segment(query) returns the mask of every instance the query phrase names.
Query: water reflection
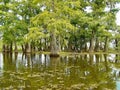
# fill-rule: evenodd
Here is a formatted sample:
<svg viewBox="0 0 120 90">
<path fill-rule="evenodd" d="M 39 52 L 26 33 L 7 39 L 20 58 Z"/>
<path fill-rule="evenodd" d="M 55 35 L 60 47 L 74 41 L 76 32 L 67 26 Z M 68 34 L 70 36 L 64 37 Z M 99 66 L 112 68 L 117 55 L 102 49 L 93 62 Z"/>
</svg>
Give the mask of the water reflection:
<svg viewBox="0 0 120 90">
<path fill-rule="evenodd" d="M 119 88 L 119 80 L 120 76 L 119 59 L 120 55 L 110 54 L 88 54 L 69 56 L 62 56 L 58 58 L 50 58 L 49 55 L 40 54 L 28 54 L 16 53 L 10 54 L 11 53 L 2 54 L 1 52 L 0 57 L 0 89 L 11 89 L 30 90 L 35 90 L 40 89 L 44 90 L 49 89 L 56 90 L 60 89 L 67 90 L 103 90 L 108 89 L 115 90 Z"/>
<path fill-rule="evenodd" d="M 2 76 L 3 70 L 3 57 L 0 53 L 0 76 Z"/>
</svg>

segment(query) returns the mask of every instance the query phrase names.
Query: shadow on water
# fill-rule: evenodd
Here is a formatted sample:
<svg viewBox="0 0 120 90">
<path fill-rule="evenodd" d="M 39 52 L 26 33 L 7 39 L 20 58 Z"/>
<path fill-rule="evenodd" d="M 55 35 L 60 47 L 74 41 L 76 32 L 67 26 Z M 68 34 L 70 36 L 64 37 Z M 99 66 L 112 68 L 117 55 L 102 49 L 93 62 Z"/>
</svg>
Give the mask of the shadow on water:
<svg viewBox="0 0 120 90">
<path fill-rule="evenodd" d="M 59 90 L 57 89 L 64 90 L 108 90 L 106 89 L 115 90 L 119 90 L 120 84 L 120 55 L 110 54 L 86 54 L 80 55 L 66 56 L 62 56 L 55 58 L 48 56 L 50 55 L 38 54 L 32 54 L 12 53 L 14 54 L 6 53 L 0 53 L 0 89 L 8 89 L 33 90 L 39 90 L 37 89 L 45 90 L 49 89 L 54 90 Z"/>
</svg>

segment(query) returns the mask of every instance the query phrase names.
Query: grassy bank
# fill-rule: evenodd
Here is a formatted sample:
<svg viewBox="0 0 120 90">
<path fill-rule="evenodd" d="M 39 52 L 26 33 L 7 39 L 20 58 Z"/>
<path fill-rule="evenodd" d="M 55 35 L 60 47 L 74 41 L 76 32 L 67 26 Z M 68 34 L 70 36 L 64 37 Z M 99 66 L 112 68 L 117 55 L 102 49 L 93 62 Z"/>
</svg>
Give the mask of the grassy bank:
<svg viewBox="0 0 120 90">
<path fill-rule="evenodd" d="M 113 51 L 108 51 L 110 52 L 91 52 L 93 53 L 87 52 L 61 52 L 59 53 L 61 57 L 62 56 L 72 56 L 77 55 L 90 54 L 120 54 L 119 52 L 115 51 L 111 52 Z M 50 52 L 40 51 L 36 52 L 33 52 L 34 55 L 34 53 L 37 54 L 50 54 Z"/>
<path fill-rule="evenodd" d="M 111 51 L 105 52 L 99 51 L 101 52 L 76 52 L 72 51 L 74 52 L 59 52 L 60 56 L 66 56 L 71 55 L 75 55 L 88 54 L 120 54 L 120 52 L 116 51 Z M 32 52 L 32 54 L 50 54 L 50 52 L 44 51 L 34 51 L 36 52 Z M 18 53 L 22 53 L 22 51 L 20 50 L 18 50 Z M 0 49 L 0 52 L 2 52 L 1 49 L 2 51 L 2 46 Z M 13 52 L 14 52 L 14 51 L 13 50 Z"/>
</svg>

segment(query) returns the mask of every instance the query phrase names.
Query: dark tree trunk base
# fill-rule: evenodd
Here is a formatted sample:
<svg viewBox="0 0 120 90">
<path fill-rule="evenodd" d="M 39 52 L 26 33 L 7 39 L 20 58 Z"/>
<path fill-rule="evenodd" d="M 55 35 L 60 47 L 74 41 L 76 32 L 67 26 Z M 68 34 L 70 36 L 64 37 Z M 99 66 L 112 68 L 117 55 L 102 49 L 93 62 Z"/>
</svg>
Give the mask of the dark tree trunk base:
<svg viewBox="0 0 120 90">
<path fill-rule="evenodd" d="M 18 51 L 13 52 L 16 54 L 18 54 Z"/>
<path fill-rule="evenodd" d="M 6 50 L 1 52 L 5 53 L 12 53 L 12 51 Z"/>
<path fill-rule="evenodd" d="M 18 53 L 18 50 L 13 51 L 16 53 Z"/>
<path fill-rule="evenodd" d="M 54 54 L 50 53 L 50 57 L 59 57 L 61 55 L 57 54 Z"/>
<path fill-rule="evenodd" d="M 27 54 L 31 54 L 32 52 L 23 51 L 22 53 L 26 55 Z"/>
</svg>

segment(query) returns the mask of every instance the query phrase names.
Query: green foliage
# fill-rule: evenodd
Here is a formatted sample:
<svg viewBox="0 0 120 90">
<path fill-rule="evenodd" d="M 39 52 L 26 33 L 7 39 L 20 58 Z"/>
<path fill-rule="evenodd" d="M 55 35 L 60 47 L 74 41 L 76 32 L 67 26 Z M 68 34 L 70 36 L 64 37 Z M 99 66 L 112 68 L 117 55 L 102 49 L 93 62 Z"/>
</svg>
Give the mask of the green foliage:
<svg viewBox="0 0 120 90">
<path fill-rule="evenodd" d="M 0 42 L 0 52 L 2 50 L 3 44 L 1 39 Z"/>
<path fill-rule="evenodd" d="M 42 32 L 40 32 L 44 30 L 41 28 L 36 27 L 32 27 L 31 29 L 30 27 L 29 33 L 27 35 L 27 41 L 30 41 L 28 42 L 39 40 L 41 38 L 45 37 L 45 34 Z"/>
<path fill-rule="evenodd" d="M 119 36 L 119 30 L 116 25 L 116 21 L 115 23 L 116 18 L 115 15 L 119 10 L 120 9 L 115 7 L 115 4 L 120 2 L 119 0 L 106 0 L 108 1 L 102 0 L 27 0 L 11 0 L 13 1 L 7 0 L 2 0 L 0 6 L 0 32 L 2 36 L 3 40 L 3 42 L 8 44 L 16 42 L 18 44 L 23 44 L 31 42 L 36 43 L 42 40 L 43 39 L 47 39 L 47 44 L 51 43 L 50 41 L 52 40 L 51 35 L 54 34 L 56 40 L 56 44 L 60 44 L 64 46 L 69 47 L 69 43 L 70 44 L 74 47 L 78 48 L 84 44 L 90 43 L 90 39 L 100 38 L 99 39 L 100 42 L 103 42 L 105 37 L 107 37 L 110 39 L 112 38 L 113 40 L 117 38 L 118 40 Z M 111 30 L 115 33 L 114 37 L 111 32 L 108 31 Z M 105 11 L 106 7 L 110 9 L 109 11 Z M 89 12 L 85 9 L 90 8 L 90 12 Z"/>
</svg>

